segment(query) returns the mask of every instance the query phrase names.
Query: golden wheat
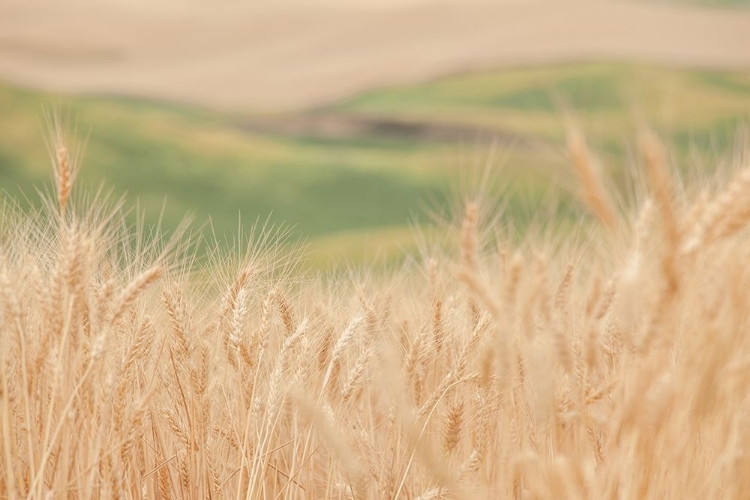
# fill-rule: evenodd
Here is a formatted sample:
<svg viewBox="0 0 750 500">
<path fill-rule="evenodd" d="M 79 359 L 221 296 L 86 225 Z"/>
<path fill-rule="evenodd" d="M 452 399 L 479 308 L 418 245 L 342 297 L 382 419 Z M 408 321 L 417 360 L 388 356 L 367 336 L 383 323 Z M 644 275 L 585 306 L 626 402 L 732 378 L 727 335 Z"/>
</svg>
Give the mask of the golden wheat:
<svg viewBox="0 0 750 500">
<path fill-rule="evenodd" d="M 746 424 L 750 401 L 750 295 L 750 243 L 741 230 L 748 221 L 747 169 L 713 199 L 677 200 L 666 153 L 652 133 L 642 136 L 642 153 L 651 192 L 641 207 L 615 207 L 580 135 L 571 136 L 570 149 L 583 188 L 582 199 L 609 231 L 597 231 L 583 244 L 533 239 L 515 247 L 510 239 L 494 247 L 479 236 L 491 233 L 479 204 L 469 200 L 455 226 L 459 241 L 390 276 L 302 280 L 292 275 L 278 248 L 259 246 L 223 262 L 232 269 L 217 271 L 217 261 L 197 269 L 181 244 L 144 243 L 140 234 L 127 234 L 122 212 L 77 204 L 71 194 L 76 171 L 61 133 L 54 136 L 55 201 L 43 213 L 26 215 L 12 206 L 4 211 L 0 247 L 0 498 L 201 498 L 318 499 L 745 498 L 750 490 L 750 433 Z"/>
</svg>

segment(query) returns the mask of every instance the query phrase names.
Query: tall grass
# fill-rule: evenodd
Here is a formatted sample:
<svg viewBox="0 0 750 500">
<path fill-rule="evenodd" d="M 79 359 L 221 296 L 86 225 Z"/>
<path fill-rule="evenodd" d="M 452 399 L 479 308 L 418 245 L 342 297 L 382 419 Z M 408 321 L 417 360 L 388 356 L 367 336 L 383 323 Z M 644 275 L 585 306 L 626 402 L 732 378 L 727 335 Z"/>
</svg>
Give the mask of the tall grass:
<svg viewBox="0 0 750 500">
<path fill-rule="evenodd" d="M 726 186 L 691 199 L 671 174 L 666 152 L 653 135 L 643 134 L 640 161 L 648 187 L 641 205 L 627 210 L 615 202 L 581 136 L 571 135 L 571 160 L 581 179 L 582 199 L 603 224 L 586 237 L 560 241 L 544 238 L 490 240 L 486 235 L 501 234 L 481 200 L 468 200 L 455 222 L 446 226 L 457 244 L 429 250 L 393 274 L 338 276 L 330 280 L 296 271 L 296 256 L 285 256 L 268 233 L 234 254 L 222 252 L 201 268 L 179 234 L 167 241 L 127 227 L 120 205 L 99 197 L 72 196 L 77 165 L 61 133 L 51 147 L 57 190 L 42 210 L 26 214 L 6 203 L 0 236 L 0 498 L 210 498 L 317 499 L 745 498 L 750 490 L 750 316 L 750 244 L 742 230 L 750 217 L 747 168 Z"/>
</svg>

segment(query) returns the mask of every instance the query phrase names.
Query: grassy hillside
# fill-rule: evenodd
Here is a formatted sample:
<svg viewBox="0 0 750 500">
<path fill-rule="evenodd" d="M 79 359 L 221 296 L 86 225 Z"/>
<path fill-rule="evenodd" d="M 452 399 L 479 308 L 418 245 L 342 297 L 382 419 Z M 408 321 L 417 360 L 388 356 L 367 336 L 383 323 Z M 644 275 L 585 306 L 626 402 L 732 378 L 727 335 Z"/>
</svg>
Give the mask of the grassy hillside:
<svg viewBox="0 0 750 500">
<path fill-rule="evenodd" d="M 513 200 L 530 204 L 549 187 L 547 177 L 565 165 L 562 109 L 570 109 L 582 122 L 587 134 L 611 170 L 623 169 L 622 154 L 640 123 L 646 121 L 661 131 L 684 159 L 723 153 L 731 143 L 738 126 L 750 117 L 750 80 L 746 74 L 670 69 L 614 64 L 592 64 L 482 72 L 452 76 L 418 86 L 377 90 L 319 109 L 284 117 L 225 115 L 186 106 L 109 97 L 57 97 L 7 86 L 0 87 L 0 184 L 13 194 L 33 192 L 34 186 L 45 180 L 49 161 L 44 144 L 43 105 L 55 105 L 76 117 L 79 137 L 88 137 L 82 183 L 112 186 L 116 193 L 126 193 L 131 204 L 137 199 L 151 217 L 158 213 L 166 197 L 165 227 L 172 227 L 191 209 L 201 224 L 211 218 L 217 235 L 236 233 L 239 212 L 247 225 L 259 218 L 294 225 L 294 236 L 312 239 L 314 259 L 322 262 L 331 258 L 331 241 L 347 241 L 348 255 L 371 256 L 379 240 L 391 249 L 410 241 L 403 227 L 411 215 L 443 202 L 446 184 L 465 174 L 464 169 L 485 163 L 492 137 L 499 137 L 497 160 L 512 167 L 526 190 Z"/>
<path fill-rule="evenodd" d="M 151 215 L 158 214 L 166 196 L 165 226 L 174 227 L 187 210 L 192 210 L 200 223 L 211 217 L 217 234 L 236 232 L 239 212 L 248 225 L 258 217 L 296 226 L 295 236 L 310 237 L 353 229 L 372 228 L 404 223 L 421 200 L 441 193 L 440 178 L 429 169 L 439 161 L 440 146 L 369 139 L 357 143 L 312 141 L 243 131 L 235 117 L 218 115 L 186 107 L 106 98 L 57 98 L 3 86 L 0 90 L 0 184 L 13 194 L 31 193 L 35 185 L 45 180 L 49 162 L 44 142 L 45 134 L 42 104 L 52 103 L 76 116 L 79 137 L 88 137 L 82 173 L 82 182 L 97 185 L 103 182 L 135 200 Z"/>
<path fill-rule="evenodd" d="M 567 109 L 583 122 L 589 136 L 608 148 L 620 148 L 644 121 L 657 128 L 684 149 L 691 144 L 707 149 L 722 150 L 731 142 L 738 123 L 745 121 L 750 114 L 750 73 L 738 73 L 674 69 L 616 64 L 597 64 L 517 69 L 456 75 L 419 86 L 378 90 L 355 97 L 336 106 L 337 110 L 412 120 L 458 123 L 501 132 L 514 132 L 558 143 L 564 138 L 565 128 L 560 112 Z"/>
<path fill-rule="evenodd" d="M 411 199 L 430 186 L 430 179 L 414 167 L 426 162 L 426 155 L 432 152 L 419 144 L 389 145 L 374 140 L 366 144 L 316 144 L 305 140 L 245 133 L 233 124 L 231 117 L 222 117 L 189 109 L 103 99 L 65 99 L 63 109 L 73 109 L 82 135 L 89 131 L 84 175 L 93 181 L 102 179 L 140 197 L 147 203 L 160 203 L 165 194 L 176 204 L 193 206 L 214 216 L 219 227 L 225 228 L 224 217 L 235 218 L 237 209 L 244 209 L 246 217 L 278 211 L 277 218 L 300 224 L 312 235 L 353 227 L 370 226 L 391 222 L 407 210 Z M 3 128 L 11 134 L 3 134 L 3 172 L 21 176 L 38 177 L 46 167 L 38 102 L 45 100 L 34 94 L 5 89 L 2 95 Z M 393 169 L 401 164 L 409 166 L 395 174 Z"/>
</svg>

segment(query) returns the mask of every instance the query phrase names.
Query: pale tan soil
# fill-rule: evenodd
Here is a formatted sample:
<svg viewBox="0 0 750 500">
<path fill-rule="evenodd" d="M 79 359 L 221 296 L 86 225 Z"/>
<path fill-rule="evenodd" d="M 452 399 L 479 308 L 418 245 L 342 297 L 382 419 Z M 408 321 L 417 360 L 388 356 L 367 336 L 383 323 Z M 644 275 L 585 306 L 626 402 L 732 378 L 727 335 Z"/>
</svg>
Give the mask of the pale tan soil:
<svg viewBox="0 0 750 500">
<path fill-rule="evenodd" d="M 456 0 L 438 1 L 422 0 L 375 2 L 368 0 L 312 2 L 252 2 L 246 7 L 234 1 L 204 2 L 186 6 L 186 2 L 146 2 L 142 0 L 77 1 L 3 0 L 0 4 L 0 79 L 56 91 L 117 93 L 183 101 L 232 110 L 288 110 L 317 105 L 375 87 L 423 81 L 443 74 L 476 68 L 585 59 L 616 59 L 723 68 L 750 67 L 750 10 L 708 9 L 599 0 L 509 0 L 492 2 Z"/>
</svg>

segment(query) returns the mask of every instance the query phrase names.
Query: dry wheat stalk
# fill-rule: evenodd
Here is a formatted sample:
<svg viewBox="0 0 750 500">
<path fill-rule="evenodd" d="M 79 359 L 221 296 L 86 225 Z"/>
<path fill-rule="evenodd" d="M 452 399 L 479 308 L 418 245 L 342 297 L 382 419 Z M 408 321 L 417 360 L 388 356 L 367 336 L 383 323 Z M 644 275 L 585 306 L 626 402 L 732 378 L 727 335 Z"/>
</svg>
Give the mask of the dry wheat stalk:
<svg viewBox="0 0 750 500">
<path fill-rule="evenodd" d="M 146 270 L 143 258 L 119 243 L 131 240 L 111 225 L 117 218 L 71 199 L 74 156 L 61 148 L 56 192 L 45 217 L 11 213 L 0 229 L 0 497 L 297 498 L 479 498 L 742 498 L 748 487 L 746 449 L 750 440 L 744 421 L 750 372 L 749 316 L 750 244 L 740 232 L 747 218 L 744 170 L 715 199 L 677 200 L 665 153 L 653 136 L 641 140 L 652 199 L 619 220 L 584 142 L 571 144 L 586 203 L 610 229 L 578 241 L 553 242 L 531 235 L 518 245 L 512 235 L 497 249 L 483 239 L 492 229 L 486 206 L 467 203 L 455 245 L 432 249 L 425 267 L 407 266 L 388 276 L 371 271 L 343 280 L 290 275 L 288 270 L 247 265 L 231 276 L 204 267 L 200 284 L 191 281 L 195 263 L 182 268 L 165 254 Z M 252 262 L 275 261 L 280 248 Z"/>
</svg>

